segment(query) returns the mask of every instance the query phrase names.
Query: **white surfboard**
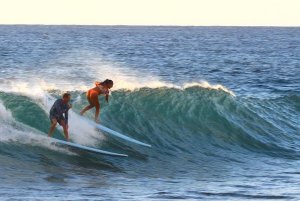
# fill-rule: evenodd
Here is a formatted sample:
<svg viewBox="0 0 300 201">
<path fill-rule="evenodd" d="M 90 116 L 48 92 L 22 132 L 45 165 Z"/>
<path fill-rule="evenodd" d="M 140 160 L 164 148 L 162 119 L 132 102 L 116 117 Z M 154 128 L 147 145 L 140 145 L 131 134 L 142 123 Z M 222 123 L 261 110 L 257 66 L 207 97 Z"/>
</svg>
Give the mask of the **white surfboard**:
<svg viewBox="0 0 300 201">
<path fill-rule="evenodd" d="M 50 139 L 52 140 L 54 144 L 55 143 L 63 145 L 67 145 L 67 146 L 81 150 L 82 150 L 94 153 L 106 155 L 111 156 L 124 157 L 128 157 L 128 155 L 124 154 L 122 154 L 106 151 L 85 146 L 78 144 L 77 144 L 70 142 L 65 141 L 53 138 Z"/>
<path fill-rule="evenodd" d="M 151 147 L 151 145 L 147 144 L 132 138 L 118 132 L 104 126 L 96 123 L 92 121 L 88 120 L 87 119 L 86 117 L 85 120 L 86 120 L 94 126 L 99 129 L 112 135 L 125 140 L 133 143 L 148 147 Z"/>
</svg>

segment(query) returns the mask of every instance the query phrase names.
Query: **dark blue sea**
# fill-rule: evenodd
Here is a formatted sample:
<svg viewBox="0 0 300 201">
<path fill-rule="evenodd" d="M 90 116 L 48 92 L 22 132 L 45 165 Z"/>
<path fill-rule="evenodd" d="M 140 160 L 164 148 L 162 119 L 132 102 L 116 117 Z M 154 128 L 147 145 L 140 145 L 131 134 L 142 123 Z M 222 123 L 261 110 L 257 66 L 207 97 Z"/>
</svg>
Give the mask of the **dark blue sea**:
<svg viewBox="0 0 300 201">
<path fill-rule="evenodd" d="M 252 27 L 152 27 L 110 26 L 42 26 L 0 25 L 0 200 L 172 200 L 300 200 L 300 28 Z M 64 92 L 71 92 L 73 105 L 69 122 L 71 141 L 98 149 L 127 154 L 127 158 L 112 157 L 82 151 L 51 143 L 46 136 L 49 128 L 49 108 L 52 102 Z M 101 109 L 100 122 L 105 126 L 151 145 L 153 148 L 143 147 L 123 140 L 96 129 L 79 116 L 80 110 L 88 104 L 85 95 L 86 90 L 94 86 L 94 81 L 102 81 L 108 78 L 114 81 L 109 103 L 105 102 L 104 97 L 100 98 Z M 55 133 L 54 138 L 64 139 L 62 132 L 59 128 Z M 94 109 L 84 116 L 92 121 Z"/>
</svg>

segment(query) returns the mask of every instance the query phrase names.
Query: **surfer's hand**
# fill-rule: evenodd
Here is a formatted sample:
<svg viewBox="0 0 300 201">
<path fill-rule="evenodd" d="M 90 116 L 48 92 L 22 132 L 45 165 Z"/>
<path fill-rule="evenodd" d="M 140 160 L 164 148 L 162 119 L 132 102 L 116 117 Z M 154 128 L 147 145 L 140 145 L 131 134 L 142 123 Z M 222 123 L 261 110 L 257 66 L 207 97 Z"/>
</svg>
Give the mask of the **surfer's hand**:
<svg viewBox="0 0 300 201">
<path fill-rule="evenodd" d="M 100 124 L 100 120 L 99 119 L 95 119 L 95 123 Z"/>
<path fill-rule="evenodd" d="M 68 104 L 69 109 L 73 108 L 72 107 L 72 104 Z"/>
</svg>

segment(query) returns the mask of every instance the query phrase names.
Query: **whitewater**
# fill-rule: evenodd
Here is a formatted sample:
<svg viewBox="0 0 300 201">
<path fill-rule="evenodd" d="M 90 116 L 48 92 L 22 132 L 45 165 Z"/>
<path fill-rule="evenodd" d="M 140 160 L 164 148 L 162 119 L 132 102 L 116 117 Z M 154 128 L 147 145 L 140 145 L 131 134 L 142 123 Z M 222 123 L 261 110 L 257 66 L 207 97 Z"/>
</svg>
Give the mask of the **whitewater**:
<svg viewBox="0 0 300 201">
<path fill-rule="evenodd" d="M 5 200 L 121 200 L 243 200 L 247 199 L 260 200 L 269 199 L 296 200 L 300 198 L 299 184 L 300 180 L 300 59 L 300 28 L 288 28 L 188 27 L 129 27 L 81 26 L 6 26 L 0 25 L 0 199 Z M 46 138 L 49 127 L 49 110 L 53 102 L 65 92 L 72 94 L 72 107 L 69 123 L 71 140 L 76 143 L 114 152 L 127 154 L 129 158 L 114 158 L 56 146 Z M 102 96 L 100 121 L 103 125 L 153 146 L 151 148 L 143 147 L 118 139 L 96 129 L 80 117 L 79 111 L 88 104 L 85 95 L 86 90 L 93 87 L 95 81 L 102 81 L 108 78 L 115 81 L 107 104 Z M 56 129 L 54 137 L 64 139 L 61 129 Z M 86 117 L 92 120 L 94 110 L 87 112 Z"/>
</svg>

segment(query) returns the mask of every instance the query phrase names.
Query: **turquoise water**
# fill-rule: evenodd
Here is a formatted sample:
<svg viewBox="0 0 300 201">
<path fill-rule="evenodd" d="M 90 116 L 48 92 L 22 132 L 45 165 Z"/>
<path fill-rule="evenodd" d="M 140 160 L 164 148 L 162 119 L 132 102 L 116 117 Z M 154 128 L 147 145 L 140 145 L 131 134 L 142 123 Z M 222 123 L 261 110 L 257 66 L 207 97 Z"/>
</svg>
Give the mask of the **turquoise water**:
<svg viewBox="0 0 300 201">
<path fill-rule="evenodd" d="M 31 200 L 165 200 L 173 199 L 200 200 L 262 200 L 267 199 L 298 200 L 300 196 L 299 186 L 300 178 L 300 136 L 300 28 L 186 27 L 116 27 L 94 26 L 0 26 L 0 199 Z M 70 117 L 71 140 L 77 143 L 115 152 L 128 154 L 129 158 L 112 158 L 55 146 L 45 138 L 49 125 L 48 113 L 51 103 L 65 91 L 72 93 L 73 107 Z M 113 79 L 115 83 L 108 105 L 101 97 L 101 122 L 105 126 L 152 145 L 151 149 L 131 144 L 96 130 L 91 125 L 81 121 L 78 113 L 87 103 L 84 92 L 97 80 L 103 80 L 107 78 Z M 56 130 L 55 137 L 62 139 L 61 130 Z M 93 110 L 85 115 L 92 120 Z"/>
</svg>

